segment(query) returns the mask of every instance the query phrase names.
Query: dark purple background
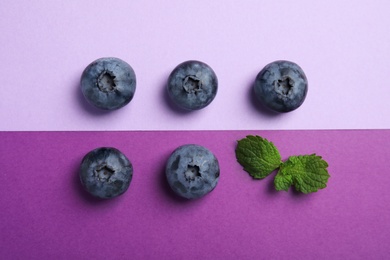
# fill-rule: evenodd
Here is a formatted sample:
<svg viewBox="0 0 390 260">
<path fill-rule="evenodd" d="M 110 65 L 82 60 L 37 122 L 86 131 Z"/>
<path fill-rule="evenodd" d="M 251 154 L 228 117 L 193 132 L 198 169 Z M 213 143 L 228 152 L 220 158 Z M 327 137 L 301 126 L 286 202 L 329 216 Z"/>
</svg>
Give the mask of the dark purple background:
<svg viewBox="0 0 390 260">
<path fill-rule="evenodd" d="M 388 166 L 390 154 L 390 130 L 344 131 L 232 131 L 130 132 L 0 132 L 1 147 L 0 152 L 1 166 L 0 199 L 0 251 L 3 259 L 235 259 L 384 259 L 389 256 L 390 226 L 390 176 Z M 249 134 L 258 134 L 272 141 L 279 149 L 284 160 L 291 155 L 318 153 L 329 163 L 330 177 L 327 188 L 316 193 L 305 195 L 292 191 L 279 193 L 273 189 L 273 174 L 263 180 L 252 180 L 236 161 L 234 152 L 236 141 Z M 169 189 L 164 178 L 164 168 L 167 158 L 176 147 L 186 143 L 195 143 L 205 146 L 215 153 L 220 162 L 221 178 L 215 190 L 204 198 L 194 201 L 185 201 L 175 197 Z M 128 192 L 116 199 L 104 201 L 95 200 L 82 190 L 77 173 L 82 157 L 89 151 L 100 146 L 112 146 L 121 150 L 133 162 L 134 176 Z"/>
</svg>

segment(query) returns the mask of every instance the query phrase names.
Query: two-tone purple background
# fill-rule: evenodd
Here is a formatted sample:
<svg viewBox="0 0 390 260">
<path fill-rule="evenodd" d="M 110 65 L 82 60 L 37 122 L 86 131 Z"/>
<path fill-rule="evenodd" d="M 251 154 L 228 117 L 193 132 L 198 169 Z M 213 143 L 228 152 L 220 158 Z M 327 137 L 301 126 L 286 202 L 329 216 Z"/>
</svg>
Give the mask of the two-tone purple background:
<svg viewBox="0 0 390 260">
<path fill-rule="evenodd" d="M 390 239 L 390 176 L 387 166 L 390 155 L 390 113 L 388 83 L 390 52 L 390 21 L 388 1 L 240 1 L 88 1 L 18 1 L 3 1 L 0 5 L 2 96 L 0 103 L 1 178 L 0 187 L 0 255 L 6 259 L 185 259 L 385 259 L 390 253 L 387 243 Z M 275 142 L 285 160 L 289 155 L 317 153 L 329 162 L 329 187 L 314 194 L 302 195 L 292 192 L 275 192 L 272 187 L 273 176 L 261 181 L 254 181 L 241 169 L 234 156 L 235 141 L 249 134 L 259 134 Z M 183 143 L 196 143 L 206 146 L 216 154 L 221 164 L 221 180 L 214 192 L 201 200 L 188 202 L 177 199 L 168 189 L 163 177 L 164 164 L 171 151 Z M 79 89 L 81 71 L 93 60 L 105 56 L 119 57 L 131 64 L 137 75 L 137 90 L 133 101 L 121 110 L 103 114 L 86 104 Z M 309 92 L 305 103 L 294 112 L 277 116 L 267 113 L 252 98 L 251 86 L 258 71 L 268 63 L 278 59 L 292 60 L 302 66 L 309 80 Z M 84 154 L 99 146 L 114 146 L 124 152 L 134 164 L 134 177 L 128 193 L 112 201 L 97 201 L 90 198 L 81 190 L 77 177 L 78 166 Z M 164 85 L 170 72 L 179 62 L 195 58 L 207 63 L 216 71 L 219 81 L 219 92 L 209 107 L 193 113 L 182 113 L 167 103 Z"/>
</svg>

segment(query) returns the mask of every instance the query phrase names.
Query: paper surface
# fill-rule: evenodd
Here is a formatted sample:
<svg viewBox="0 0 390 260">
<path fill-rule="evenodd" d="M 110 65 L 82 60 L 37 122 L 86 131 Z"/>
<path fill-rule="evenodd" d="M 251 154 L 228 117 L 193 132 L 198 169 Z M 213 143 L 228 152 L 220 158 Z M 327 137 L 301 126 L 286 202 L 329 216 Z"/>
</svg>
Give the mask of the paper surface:
<svg viewBox="0 0 390 260">
<path fill-rule="evenodd" d="M 0 207 L 3 212 L 0 216 L 0 251 L 3 259 L 198 259 L 386 259 L 390 252 L 388 244 L 390 236 L 390 196 L 388 166 L 390 150 L 390 130 L 382 131 L 265 131 L 97 132 L 0 132 L 2 169 L 0 173 Z M 273 186 L 273 174 L 262 180 L 253 180 L 236 161 L 234 152 L 236 141 L 250 134 L 257 134 L 273 142 L 279 149 L 283 160 L 292 155 L 317 153 L 328 162 L 330 177 L 327 188 L 312 194 L 304 195 L 293 191 L 277 192 Z M 221 172 L 219 182 L 214 191 L 201 199 L 193 201 L 181 200 L 171 192 L 164 176 L 165 164 L 171 152 L 180 145 L 188 143 L 200 144 L 211 150 L 219 160 Z M 99 201 L 91 198 L 82 189 L 78 176 L 78 170 L 83 156 L 91 150 L 101 146 L 110 146 L 118 148 L 132 161 L 134 174 L 128 192 L 113 200 Z"/>
<path fill-rule="evenodd" d="M 89 1 L 15 1 L 2 1 L 0 10 L 1 46 L 0 156 L 1 160 L 0 183 L 0 255 L 5 259 L 386 259 L 390 253 L 387 243 L 390 238 L 390 177 L 387 164 L 390 157 L 390 93 L 386 77 L 390 74 L 389 1 L 312 1 L 206 1 Z M 248 134 L 258 134 L 275 143 L 285 160 L 291 155 L 318 153 L 329 163 L 330 178 L 326 189 L 306 196 L 295 192 L 275 192 L 272 175 L 263 180 L 252 180 L 237 162 L 234 153 L 236 142 Z M 215 191 L 198 201 L 183 201 L 171 193 L 164 177 L 165 161 L 177 146 L 192 142 L 205 146 L 217 155 L 221 169 L 221 177 Z M 100 111 L 87 104 L 81 93 L 79 84 L 81 73 L 88 64 L 97 58 L 110 56 L 123 59 L 133 67 L 137 76 L 137 89 L 133 100 L 126 107 L 109 113 Z M 83 191 L 77 174 L 83 155 L 100 146 L 116 147 L 128 156 L 134 167 L 134 175 L 129 189 L 122 197 L 107 201 L 96 201 Z M 268 63 L 281 59 L 293 61 L 301 66 L 308 78 L 309 90 L 305 103 L 295 111 L 285 114 L 268 113 L 253 97 L 252 85 L 258 72 Z M 209 106 L 199 111 L 183 112 L 170 103 L 165 87 L 170 72 L 180 63 L 192 58 L 209 64 L 217 74 L 219 85 L 217 96 Z M 319 131 L 289 131 L 293 129 L 313 129 Z"/>
<path fill-rule="evenodd" d="M 18 0 L 14 1 L 3 1 L 0 9 L 1 47 L 0 52 L 2 77 L 0 111 L 0 130 L 43 130 L 194 130 L 301 129 L 390 129 L 390 93 L 386 78 L 390 73 L 388 62 L 390 58 L 390 33 L 389 1 L 337 1 L 315 2 L 308 0 L 294 1 L 210 1 L 206 0 L 190 1 L 116 1 L 108 3 L 104 1 L 37 1 L 29 2 Z M 98 58 L 109 56 L 121 58 L 132 66 L 137 76 L 137 88 L 134 98 L 129 105 L 115 112 L 103 113 L 86 103 L 80 91 L 79 83 L 82 72 L 89 63 Z M 297 110 L 288 114 L 276 115 L 264 111 L 253 97 L 252 88 L 257 73 L 267 64 L 280 59 L 293 61 L 300 65 L 308 78 L 309 90 L 304 104 Z M 168 102 L 165 86 L 170 72 L 180 63 L 191 59 L 200 60 L 210 65 L 216 73 L 219 81 L 218 93 L 213 102 L 203 110 L 190 113 L 182 113 Z"/>
</svg>

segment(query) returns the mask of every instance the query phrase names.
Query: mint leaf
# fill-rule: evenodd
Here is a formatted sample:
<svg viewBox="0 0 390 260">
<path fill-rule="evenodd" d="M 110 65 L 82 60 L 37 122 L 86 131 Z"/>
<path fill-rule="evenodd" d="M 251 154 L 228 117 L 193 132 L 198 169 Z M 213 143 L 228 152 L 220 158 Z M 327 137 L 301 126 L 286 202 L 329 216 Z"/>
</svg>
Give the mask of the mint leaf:
<svg viewBox="0 0 390 260">
<path fill-rule="evenodd" d="M 281 190 L 288 191 L 293 182 L 292 177 L 290 174 L 286 173 L 281 173 L 281 171 L 279 171 L 274 180 L 275 189 L 279 191 Z"/>
<path fill-rule="evenodd" d="M 252 177 L 256 179 L 261 179 L 266 177 L 273 171 L 279 167 L 282 162 L 281 157 L 279 152 L 273 143 L 259 136 L 254 136 L 248 135 L 246 138 L 239 140 L 236 149 L 236 156 L 237 160 Z"/>
<path fill-rule="evenodd" d="M 279 168 L 279 172 L 275 176 L 274 182 L 276 190 L 283 190 L 287 191 L 293 185 L 297 191 L 305 193 L 315 192 L 326 187 L 327 182 L 330 176 L 327 170 L 328 163 L 322 159 L 322 157 L 315 154 L 310 155 L 292 156 L 285 162 L 281 162 L 281 157 L 279 152 L 273 143 L 259 136 L 248 135 L 246 138 L 239 140 L 236 149 L 236 156 L 237 160 L 254 179 L 261 179 L 266 177 L 273 171 Z"/>
<path fill-rule="evenodd" d="M 293 185 L 297 191 L 305 193 L 315 192 L 319 189 L 325 188 L 328 180 L 330 176 L 329 175 L 327 169 L 328 165 L 327 162 L 322 159 L 322 157 L 312 154 L 313 155 L 296 156 L 292 156 L 285 162 L 281 164 L 280 169 L 278 173 L 275 177 L 274 183 L 277 190 L 285 190 L 287 191 L 290 186 Z"/>
</svg>

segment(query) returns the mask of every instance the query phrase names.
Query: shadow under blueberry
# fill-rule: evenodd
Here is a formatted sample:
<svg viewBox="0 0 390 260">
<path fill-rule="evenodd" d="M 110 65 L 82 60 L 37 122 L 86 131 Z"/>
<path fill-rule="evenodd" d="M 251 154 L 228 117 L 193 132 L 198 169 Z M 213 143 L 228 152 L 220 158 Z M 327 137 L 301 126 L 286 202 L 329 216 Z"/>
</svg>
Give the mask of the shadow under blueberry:
<svg viewBox="0 0 390 260">
<path fill-rule="evenodd" d="M 252 82 L 249 87 L 247 93 L 248 99 L 249 101 L 255 109 L 264 115 L 268 117 L 277 117 L 282 115 L 284 113 L 279 113 L 275 111 L 271 110 L 263 105 L 256 97 L 254 90 L 254 86 L 255 82 Z"/>
<path fill-rule="evenodd" d="M 159 180 L 160 187 L 165 196 L 166 196 L 173 201 L 177 203 L 189 203 L 191 200 L 183 198 L 179 196 L 173 191 L 169 185 L 167 180 L 165 171 L 165 167 L 162 169 L 161 170 L 159 176 L 160 177 Z"/>
</svg>

